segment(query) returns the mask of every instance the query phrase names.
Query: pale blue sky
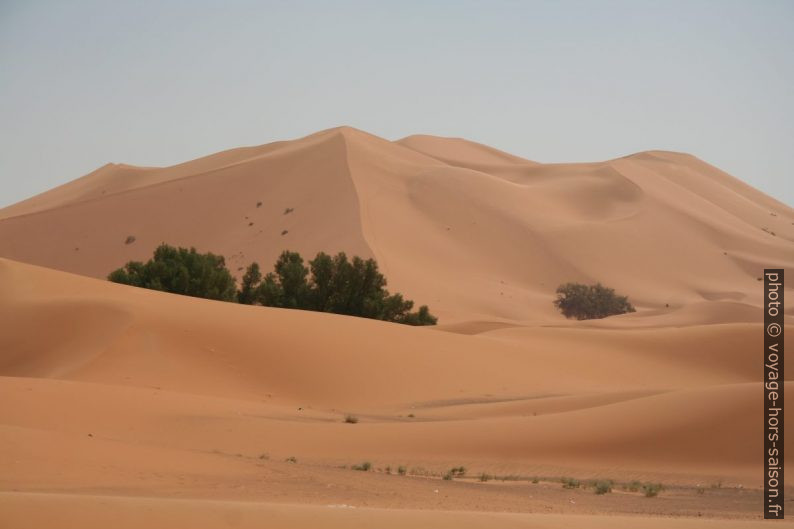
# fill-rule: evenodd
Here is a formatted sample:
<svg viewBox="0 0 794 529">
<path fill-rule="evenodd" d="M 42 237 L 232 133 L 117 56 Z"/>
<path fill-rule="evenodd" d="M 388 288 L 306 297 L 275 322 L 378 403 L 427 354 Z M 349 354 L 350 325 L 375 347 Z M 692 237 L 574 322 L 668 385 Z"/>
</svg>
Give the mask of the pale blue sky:
<svg viewBox="0 0 794 529">
<path fill-rule="evenodd" d="M 462 1 L 329 2 L 157 1 L 0 1 L 0 207 L 69 181 L 111 161 L 145 165 L 168 165 L 229 148 L 297 137 L 344 123 L 392 140 L 414 133 L 464 137 L 542 162 L 600 160 L 649 149 L 686 150 L 716 165 L 792 206 L 794 199 L 794 1 Z"/>
</svg>

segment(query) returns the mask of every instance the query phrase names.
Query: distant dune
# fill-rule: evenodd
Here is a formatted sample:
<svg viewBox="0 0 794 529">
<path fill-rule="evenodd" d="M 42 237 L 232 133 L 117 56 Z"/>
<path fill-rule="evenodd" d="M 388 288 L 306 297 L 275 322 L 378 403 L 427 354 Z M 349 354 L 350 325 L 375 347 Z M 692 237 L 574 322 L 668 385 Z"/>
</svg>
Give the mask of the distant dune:
<svg viewBox="0 0 794 529">
<path fill-rule="evenodd" d="M 754 527 L 760 511 L 761 269 L 772 265 L 794 271 L 794 211 L 691 155 L 654 151 L 594 164 L 540 164 L 462 139 L 412 136 L 393 143 L 345 126 L 292 141 L 228 151 L 164 169 L 110 164 L 77 180 L 0 211 L 0 401 L 0 525 L 11 527 L 174 527 L 257 527 L 277 522 L 279 527 Z M 146 259 L 160 241 L 223 254 L 236 274 L 254 259 L 268 268 L 282 250 L 345 252 L 378 259 L 390 286 L 441 316 L 437 328 L 417 328 L 336 315 L 222 303 L 133 288 L 103 281 L 108 272 L 131 259 Z M 630 297 L 638 312 L 596 321 L 567 321 L 553 310 L 554 289 L 565 281 L 599 281 Z M 560 477 L 615 479 L 615 493 L 597 497 L 590 489 L 563 490 Z M 632 480 L 664 482 L 667 488 L 658 499 L 619 488 Z M 443 481 L 442 474 L 462 464 L 467 476 Z M 794 334 L 794 312 L 789 308 L 786 330 Z M 350 468 L 366 461 L 373 465 L 367 473 Z"/>
<path fill-rule="evenodd" d="M 320 250 L 376 257 L 394 289 L 431 308 L 447 323 L 476 320 L 519 322 L 560 320 L 550 304 L 555 288 L 564 281 L 600 281 L 624 293 L 642 310 L 676 309 L 705 301 L 726 301 L 758 307 L 761 300 L 757 279 L 765 265 L 794 270 L 794 211 L 689 154 L 651 151 L 604 162 L 580 164 L 538 164 L 462 139 L 412 136 L 394 143 L 346 126 L 296 140 L 227 151 L 167 168 L 139 168 L 111 163 L 82 178 L 0 211 L 0 257 L 101 278 L 130 259 L 146 259 L 160 241 L 223 254 L 237 274 L 254 259 L 268 268 L 283 249 L 290 248 L 310 257 Z"/>
</svg>

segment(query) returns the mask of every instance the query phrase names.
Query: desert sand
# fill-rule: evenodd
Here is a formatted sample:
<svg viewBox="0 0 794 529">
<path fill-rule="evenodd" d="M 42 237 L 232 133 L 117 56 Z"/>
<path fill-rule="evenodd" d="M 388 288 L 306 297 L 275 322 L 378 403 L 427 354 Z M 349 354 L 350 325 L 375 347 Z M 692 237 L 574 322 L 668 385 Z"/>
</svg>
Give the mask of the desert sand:
<svg viewBox="0 0 794 529">
<path fill-rule="evenodd" d="M 690 155 L 655 150 L 598 163 L 540 164 L 462 139 L 414 136 L 393 142 L 344 126 L 296 140 L 228 151 L 164 169 L 111 164 L 74 181 L 0 211 L 0 466 L 0 525 L 7 527 L 377 527 L 751 527 L 761 519 L 761 273 L 764 266 L 794 270 L 794 210 Z M 110 284 L 103 277 L 130 259 L 146 260 L 161 241 L 222 254 L 235 274 L 254 259 L 267 268 L 284 248 L 310 256 L 320 250 L 376 257 L 392 288 L 429 307 L 441 320 L 436 328 L 416 328 L 343 316 L 222 303 Z M 638 312 L 589 322 L 566 321 L 551 306 L 556 286 L 567 281 L 601 282 L 629 296 Z M 613 493 L 597 497 L 590 489 L 562 489 L 560 477 L 616 480 Z M 655 499 L 620 487 L 633 480 L 663 482 L 665 490 Z M 463 465 L 467 476 L 448 481 L 440 479 L 449 468 Z M 794 310 L 788 308 L 786 331 L 794 333 Z M 366 473 L 350 468 L 366 461 L 373 465 Z M 502 477 L 480 482 L 480 473 Z"/>
</svg>

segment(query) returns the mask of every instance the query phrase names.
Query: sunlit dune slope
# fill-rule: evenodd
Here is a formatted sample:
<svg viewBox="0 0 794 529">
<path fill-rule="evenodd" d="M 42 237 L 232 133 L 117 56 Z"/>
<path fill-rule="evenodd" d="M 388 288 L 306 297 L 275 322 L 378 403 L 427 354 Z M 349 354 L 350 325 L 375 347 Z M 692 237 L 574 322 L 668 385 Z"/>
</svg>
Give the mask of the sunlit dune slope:
<svg viewBox="0 0 794 529">
<path fill-rule="evenodd" d="M 140 482 L 133 473 L 139 458 L 185 464 L 201 452 L 209 467 L 222 464 L 211 452 L 254 454 L 263 447 L 285 458 L 292 453 L 313 461 L 348 461 L 363 457 L 381 461 L 461 461 L 473 466 L 511 465 L 684 475 L 723 475 L 754 482 L 760 437 L 756 434 L 760 365 L 757 358 L 758 325 L 747 323 L 627 329 L 560 327 L 507 327 L 470 335 L 326 314 L 236 305 L 153 292 L 4 260 L 0 260 L 0 386 L 3 402 L 15 402 L 1 409 L 3 458 L 17 463 L 5 479 L 32 486 L 43 479 L 74 487 L 80 480 L 113 486 Z M 123 453 L 117 472 L 103 475 L 101 453 L 86 448 L 106 444 L 107 455 Z M 360 424 L 344 424 L 345 414 L 357 415 Z"/>
<path fill-rule="evenodd" d="M 707 302 L 731 302 L 758 309 L 762 298 L 758 279 L 764 266 L 794 270 L 794 214 L 793 210 L 689 154 L 651 151 L 597 163 L 539 164 L 463 139 L 415 136 L 392 142 L 346 126 L 295 140 L 223 152 L 167 168 L 142 168 L 110 164 L 84 177 L 0 211 L 0 256 L 99 278 L 131 259 L 146 259 L 158 243 L 165 242 L 221 253 L 235 274 L 254 259 L 268 268 L 283 249 L 293 249 L 310 258 L 318 251 L 351 253 L 377 258 L 393 289 L 431 308 L 445 324 L 475 320 L 519 323 L 561 320 L 550 305 L 557 285 L 567 281 L 600 281 L 628 295 L 639 309 L 668 312 Z M 704 318 L 718 322 L 721 310 Z"/>
</svg>

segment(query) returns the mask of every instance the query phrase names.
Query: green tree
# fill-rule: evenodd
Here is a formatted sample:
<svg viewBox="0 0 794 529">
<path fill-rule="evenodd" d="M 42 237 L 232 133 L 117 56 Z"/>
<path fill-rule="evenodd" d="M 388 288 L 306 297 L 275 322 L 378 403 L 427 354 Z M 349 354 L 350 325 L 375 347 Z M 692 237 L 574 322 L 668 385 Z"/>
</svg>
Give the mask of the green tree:
<svg viewBox="0 0 794 529">
<path fill-rule="evenodd" d="M 245 275 L 243 275 L 241 287 L 237 294 L 237 299 L 240 304 L 254 304 L 257 300 L 257 292 L 261 283 L 262 277 L 258 263 L 254 262 L 246 269 Z"/>
<path fill-rule="evenodd" d="M 263 276 L 258 263 L 251 263 L 243 274 L 240 290 L 235 290 L 235 280 L 226 268 L 223 257 L 211 253 L 201 254 L 194 249 L 176 248 L 163 244 L 156 249 L 152 258 L 145 263 L 132 261 L 109 274 L 108 279 L 114 282 L 197 297 L 276 307 L 328 312 L 413 325 L 435 325 L 437 321 L 425 304 L 413 313 L 413 301 L 404 299 L 400 293 L 391 294 L 386 288 L 387 282 L 374 259 L 363 259 L 357 256 L 349 259 L 343 251 L 332 257 L 320 251 L 306 266 L 299 252 L 283 251 L 275 263 L 273 271 Z"/>
<path fill-rule="evenodd" d="M 574 318 L 579 320 L 598 319 L 620 314 L 635 312 L 635 308 L 631 304 L 626 296 L 617 295 L 614 290 L 597 283 L 593 285 L 586 285 L 578 283 L 566 283 L 559 286 L 556 291 L 557 295 L 554 304 L 566 318 Z"/>
<path fill-rule="evenodd" d="M 275 274 L 278 279 L 278 283 L 281 288 L 281 296 L 280 306 L 286 308 L 309 309 L 309 290 L 307 280 L 309 271 L 304 265 L 302 258 L 298 252 L 283 251 L 275 265 Z"/>
<path fill-rule="evenodd" d="M 108 279 L 113 282 L 195 297 L 227 301 L 234 300 L 236 292 L 235 280 L 226 267 L 224 257 L 210 253 L 200 254 L 193 248 L 176 248 L 162 243 L 155 251 L 153 257 L 145 263 L 130 261 L 125 266 L 110 273 Z"/>
</svg>

